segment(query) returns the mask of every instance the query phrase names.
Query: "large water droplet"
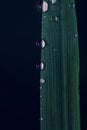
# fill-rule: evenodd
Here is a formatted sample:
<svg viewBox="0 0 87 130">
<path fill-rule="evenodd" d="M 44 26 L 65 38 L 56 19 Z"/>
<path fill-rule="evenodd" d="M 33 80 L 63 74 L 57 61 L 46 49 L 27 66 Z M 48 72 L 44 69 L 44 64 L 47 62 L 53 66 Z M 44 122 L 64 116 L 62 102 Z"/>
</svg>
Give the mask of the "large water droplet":
<svg viewBox="0 0 87 130">
<path fill-rule="evenodd" d="M 36 46 L 37 48 L 41 48 L 41 49 L 45 47 L 45 41 L 43 40 L 37 40 L 36 42 Z"/>
<path fill-rule="evenodd" d="M 48 3 L 45 1 L 43 1 L 42 11 L 45 12 L 48 10 Z"/>
<path fill-rule="evenodd" d="M 46 12 L 48 9 L 48 3 L 45 1 L 41 2 L 43 1 L 38 1 L 36 6 L 37 6 L 38 11 Z"/>
</svg>

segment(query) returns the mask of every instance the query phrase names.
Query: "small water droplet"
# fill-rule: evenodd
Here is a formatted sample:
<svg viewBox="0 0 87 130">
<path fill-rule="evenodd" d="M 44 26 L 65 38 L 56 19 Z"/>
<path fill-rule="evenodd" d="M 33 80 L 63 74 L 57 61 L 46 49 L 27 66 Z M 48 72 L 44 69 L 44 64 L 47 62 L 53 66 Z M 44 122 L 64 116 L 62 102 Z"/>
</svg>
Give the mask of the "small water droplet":
<svg viewBox="0 0 87 130">
<path fill-rule="evenodd" d="M 40 89 L 42 89 L 42 86 L 40 86 Z"/>
<path fill-rule="evenodd" d="M 44 68 L 44 63 L 41 63 L 41 70 L 45 69 Z"/>
<path fill-rule="evenodd" d="M 40 98 L 42 98 L 42 95 L 40 95 Z"/>
<path fill-rule="evenodd" d="M 40 81 L 40 83 L 43 83 L 41 84 L 45 83 L 45 79 L 41 78 Z"/>
<path fill-rule="evenodd" d="M 41 62 L 41 64 L 36 64 L 36 69 L 39 70 L 44 70 L 44 63 Z"/>
<path fill-rule="evenodd" d="M 75 8 L 75 2 L 74 4 L 73 2 L 69 4 L 69 8 Z"/>
<path fill-rule="evenodd" d="M 43 117 L 41 117 L 40 119 L 42 122 L 43 118 Z"/>
<path fill-rule="evenodd" d="M 59 20 L 58 16 L 52 16 L 52 21 L 54 22 L 58 22 Z"/>
<path fill-rule="evenodd" d="M 75 37 L 78 37 L 77 33 L 76 35 L 75 33 Z"/>
</svg>

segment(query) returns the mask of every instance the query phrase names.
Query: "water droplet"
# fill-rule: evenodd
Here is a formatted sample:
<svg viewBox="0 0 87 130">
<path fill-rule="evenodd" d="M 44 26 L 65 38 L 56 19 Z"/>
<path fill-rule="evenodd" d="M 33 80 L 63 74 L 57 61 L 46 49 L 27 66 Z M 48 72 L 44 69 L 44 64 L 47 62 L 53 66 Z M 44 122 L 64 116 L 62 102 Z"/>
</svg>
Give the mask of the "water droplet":
<svg viewBox="0 0 87 130">
<path fill-rule="evenodd" d="M 44 64 L 42 62 L 41 64 L 41 70 L 45 69 L 44 68 Z"/>
<path fill-rule="evenodd" d="M 49 0 L 53 3 L 51 4 L 55 4 L 56 2 L 56 0 Z"/>
<path fill-rule="evenodd" d="M 42 122 L 43 118 L 43 117 L 41 117 L 40 119 Z"/>
<path fill-rule="evenodd" d="M 41 49 L 45 47 L 45 42 L 42 38 L 42 40 L 37 40 L 36 42 L 36 46 L 37 48 L 41 48 Z"/>
<path fill-rule="evenodd" d="M 43 1 L 42 10 L 44 12 L 46 12 L 48 9 L 48 3 L 45 1 Z"/>
<path fill-rule="evenodd" d="M 43 83 L 41 84 L 45 83 L 45 79 L 41 78 L 40 81 L 40 83 Z"/>
<path fill-rule="evenodd" d="M 39 11 L 46 12 L 48 9 L 48 3 L 45 1 L 41 2 L 43 1 L 38 1 L 36 6 L 38 10 Z"/>
<path fill-rule="evenodd" d="M 59 20 L 58 16 L 52 16 L 52 21 L 57 23 Z"/>
<path fill-rule="evenodd" d="M 73 2 L 69 4 L 69 8 L 75 8 L 75 2 L 74 4 Z"/>
<path fill-rule="evenodd" d="M 42 95 L 40 95 L 40 98 L 42 98 Z"/>
<path fill-rule="evenodd" d="M 40 89 L 42 89 L 42 86 L 40 86 Z"/>
<path fill-rule="evenodd" d="M 75 38 L 76 37 L 79 35 L 75 34 Z"/>
<path fill-rule="evenodd" d="M 39 70 L 44 70 L 44 63 L 41 62 L 41 64 L 36 64 L 36 69 Z"/>
</svg>

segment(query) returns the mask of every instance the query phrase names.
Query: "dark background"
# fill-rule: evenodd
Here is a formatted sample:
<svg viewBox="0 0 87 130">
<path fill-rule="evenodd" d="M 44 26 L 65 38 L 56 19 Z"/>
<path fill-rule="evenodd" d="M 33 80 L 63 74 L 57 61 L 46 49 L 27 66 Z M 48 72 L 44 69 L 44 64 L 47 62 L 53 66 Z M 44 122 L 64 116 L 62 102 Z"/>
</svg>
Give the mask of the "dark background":
<svg viewBox="0 0 87 130">
<path fill-rule="evenodd" d="M 0 40 L 0 120 L 1 118 L 0 125 L 0 130 L 35 130 L 33 129 L 39 130 L 39 118 L 40 114 L 39 93 L 39 79 L 40 75 L 38 71 L 37 71 L 35 67 L 36 63 L 40 61 L 40 50 L 38 50 L 35 46 L 35 41 L 40 38 L 41 34 L 41 15 L 42 14 L 37 11 L 36 6 L 37 0 L 24 0 L 18 1 L 20 0 L 17 0 L 13 1 L 3 1 L 3 3 L 0 3 L 0 10 L 1 8 L 0 15 L 0 22 L 1 20 L 0 29 L 1 33 Z M 76 0 L 76 7 L 78 24 L 79 40 L 80 62 L 80 96 L 81 126 L 81 130 L 87 130 L 87 75 L 87 41 L 87 16 L 86 11 L 87 13 L 86 1 L 78 0 Z"/>
<path fill-rule="evenodd" d="M 80 104 L 81 120 L 81 130 L 87 130 L 87 16 L 86 11 L 87 13 L 87 9 L 86 4 L 87 6 L 86 0 L 82 1 L 83 0 L 76 0 L 76 8 L 77 14 L 78 26 L 79 40 L 79 44 L 80 60 Z"/>
</svg>

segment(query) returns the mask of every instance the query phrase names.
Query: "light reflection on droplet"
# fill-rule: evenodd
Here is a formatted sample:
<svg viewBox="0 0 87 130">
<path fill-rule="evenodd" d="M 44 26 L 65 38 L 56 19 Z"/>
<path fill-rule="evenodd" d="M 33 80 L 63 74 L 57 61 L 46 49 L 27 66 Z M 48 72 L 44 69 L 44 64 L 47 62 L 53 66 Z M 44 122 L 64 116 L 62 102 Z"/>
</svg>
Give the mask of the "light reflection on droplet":
<svg viewBox="0 0 87 130">
<path fill-rule="evenodd" d="M 40 81 L 40 83 L 43 83 L 41 84 L 45 83 L 45 79 L 41 78 Z"/>
<path fill-rule="evenodd" d="M 45 42 L 42 38 L 42 40 L 37 40 L 36 43 L 36 47 L 41 49 L 45 47 Z"/>
<path fill-rule="evenodd" d="M 43 117 L 41 117 L 40 119 L 42 122 L 43 118 Z"/>
<path fill-rule="evenodd" d="M 44 63 L 41 62 L 41 64 L 36 64 L 36 69 L 39 70 L 44 70 Z"/>
</svg>

